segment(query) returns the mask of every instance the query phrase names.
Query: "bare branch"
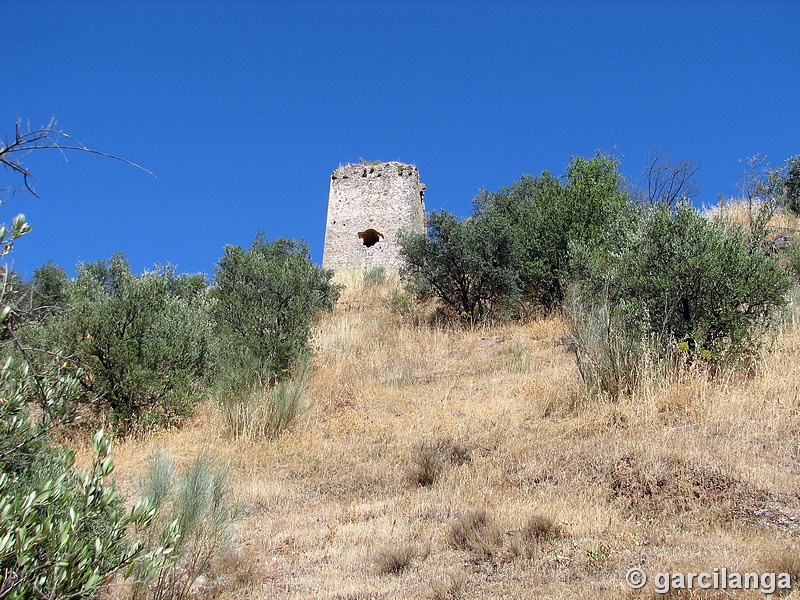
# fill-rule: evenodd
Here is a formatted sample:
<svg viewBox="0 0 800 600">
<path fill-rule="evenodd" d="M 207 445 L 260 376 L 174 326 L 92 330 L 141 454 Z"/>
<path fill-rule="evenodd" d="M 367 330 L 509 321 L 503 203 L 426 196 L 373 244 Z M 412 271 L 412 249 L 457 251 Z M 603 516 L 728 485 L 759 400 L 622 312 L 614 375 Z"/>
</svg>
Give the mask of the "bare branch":
<svg viewBox="0 0 800 600">
<path fill-rule="evenodd" d="M 642 174 L 645 180 L 644 184 L 633 190 L 634 195 L 639 202 L 646 205 L 665 204 L 672 206 L 682 201 L 687 201 L 699 194 L 700 186 L 693 178 L 701 166 L 694 161 L 685 157 L 678 161 L 674 161 L 666 154 L 657 148 L 648 153 L 644 170 Z"/>
<path fill-rule="evenodd" d="M 22 176 L 25 188 L 38 198 L 29 181 L 36 178 L 23 166 L 22 159 L 34 150 L 49 149 L 58 150 L 67 162 L 66 150 L 72 150 L 99 155 L 123 162 L 156 177 L 151 171 L 131 161 L 112 154 L 101 152 L 88 147 L 70 135 L 56 128 L 55 119 L 46 126 L 23 134 L 19 120 L 16 124 L 14 141 L 10 143 L 0 144 L 0 163 L 14 172 Z M 17 193 L 14 187 L 7 187 L 0 190 L 0 203 L 4 202 Z M 66 144 L 61 142 L 67 140 Z"/>
</svg>

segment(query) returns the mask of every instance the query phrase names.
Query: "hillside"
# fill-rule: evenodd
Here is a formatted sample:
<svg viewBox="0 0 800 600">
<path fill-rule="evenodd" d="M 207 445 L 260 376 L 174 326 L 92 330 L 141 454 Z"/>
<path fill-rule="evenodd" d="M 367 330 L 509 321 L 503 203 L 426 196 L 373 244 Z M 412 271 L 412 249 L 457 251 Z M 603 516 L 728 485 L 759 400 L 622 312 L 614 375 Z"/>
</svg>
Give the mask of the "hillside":
<svg viewBox="0 0 800 600">
<path fill-rule="evenodd" d="M 625 572 L 636 565 L 651 574 L 664 571 L 788 571 L 800 576 L 797 542 L 800 525 L 800 402 L 798 398 L 800 339 L 789 318 L 754 375 L 711 380 L 687 367 L 679 380 L 617 403 L 586 397 L 559 318 L 465 330 L 436 328 L 390 312 L 389 297 L 397 281 L 367 287 L 353 276 L 334 312 L 319 319 L 314 334 L 315 358 L 313 375 L 304 398 L 308 409 L 295 427 L 275 440 L 231 440 L 214 403 L 205 404 L 186 427 L 118 443 L 114 450 L 117 484 L 131 495 L 153 450 L 168 450 L 184 464 L 202 451 L 231 464 L 237 500 L 245 509 L 232 544 L 213 561 L 213 570 L 198 582 L 197 597 L 356 600 L 402 598 L 651 598 L 653 584 L 636 593 L 625 585 Z M 672 598 L 761 598 L 759 591 L 698 595 L 697 591 Z"/>
</svg>

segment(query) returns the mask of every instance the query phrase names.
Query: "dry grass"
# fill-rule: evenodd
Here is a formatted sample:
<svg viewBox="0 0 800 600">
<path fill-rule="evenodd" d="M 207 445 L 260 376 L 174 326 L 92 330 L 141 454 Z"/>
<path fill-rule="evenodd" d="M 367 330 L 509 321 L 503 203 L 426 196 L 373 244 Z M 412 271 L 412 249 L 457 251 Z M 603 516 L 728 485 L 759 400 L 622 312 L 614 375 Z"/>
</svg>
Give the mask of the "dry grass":
<svg viewBox="0 0 800 600">
<path fill-rule="evenodd" d="M 291 430 L 274 440 L 233 440 L 224 434 L 223 416 L 210 403 L 185 428 L 119 444 L 115 451 L 117 479 L 124 491 L 131 493 L 153 447 L 163 448 L 187 463 L 203 449 L 232 465 L 239 500 L 248 508 L 233 549 L 216 559 L 206 577 L 214 596 L 221 599 L 268 598 L 304 599 L 477 598 L 651 598 L 652 585 L 635 594 L 624 585 L 625 572 L 634 565 L 657 571 L 748 570 L 785 569 L 800 573 L 796 557 L 800 530 L 800 374 L 800 332 L 781 335 L 754 377 L 713 380 L 689 371 L 669 386 L 652 386 L 635 397 L 609 403 L 584 394 L 572 355 L 565 345 L 566 327 L 557 319 L 463 330 L 427 327 L 424 307 L 405 317 L 390 312 L 388 305 L 396 278 L 390 275 L 382 286 L 363 286 L 354 274 L 337 310 L 318 321 L 314 338 L 316 358 L 304 400 L 311 407 Z M 761 594 L 728 592 L 725 598 L 756 598 Z M 395 379 L 409 366 L 411 374 L 401 386 Z M 684 598 L 718 597 L 694 594 L 672 596 Z"/>
</svg>

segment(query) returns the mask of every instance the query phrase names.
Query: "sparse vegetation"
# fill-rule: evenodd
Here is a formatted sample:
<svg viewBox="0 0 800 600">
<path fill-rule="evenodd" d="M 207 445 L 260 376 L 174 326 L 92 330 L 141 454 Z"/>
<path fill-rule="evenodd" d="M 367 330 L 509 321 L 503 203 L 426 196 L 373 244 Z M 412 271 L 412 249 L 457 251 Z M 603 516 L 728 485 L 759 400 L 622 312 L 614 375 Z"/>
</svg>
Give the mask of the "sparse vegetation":
<svg viewBox="0 0 800 600">
<path fill-rule="evenodd" d="M 447 538 L 448 543 L 455 548 L 473 552 L 479 556 L 490 556 L 498 552 L 503 540 L 503 533 L 484 508 L 477 508 L 466 511 L 450 523 Z"/>
<path fill-rule="evenodd" d="M 226 374 L 225 381 L 233 381 L 228 388 L 219 388 L 217 395 L 225 420 L 227 432 L 234 438 L 244 437 L 252 439 L 269 439 L 279 434 L 291 425 L 303 411 L 302 397 L 305 391 L 309 374 L 308 362 L 304 361 L 296 366 L 293 376 L 273 384 L 261 378 L 259 370 L 251 365 L 245 364 L 241 370 L 233 370 Z M 249 385 L 241 383 L 250 381 Z M 235 369 L 232 364 L 229 369 Z"/>
<path fill-rule="evenodd" d="M 397 574 L 405 570 L 418 555 L 418 550 L 415 544 L 403 542 L 393 542 L 375 555 L 374 561 L 376 572 L 380 574 Z"/>
<path fill-rule="evenodd" d="M 240 514 L 234 503 L 230 471 L 227 465 L 217 464 L 206 454 L 201 454 L 189 464 L 184 473 L 180 474 L 174 460 L 162 453 L 156 453 L 150 459 L 147 472 L 140 480 L 140 494 L 149 501 L 158 512 L 157 527 L 167 530 L 174 528 L 178 535 L 177 541 L 169 556 L 171 566 L 160 571 L 154 581 L 134 585 L 132 598 L 141 600 L 182 599 L 198 594 L 199 578 L 206 580 L 212 559 L 218 556 L 232 540 L 234 525 Z M 147 546 L 154 544 L 152 534 L 147 540 Z"/>
</svg>

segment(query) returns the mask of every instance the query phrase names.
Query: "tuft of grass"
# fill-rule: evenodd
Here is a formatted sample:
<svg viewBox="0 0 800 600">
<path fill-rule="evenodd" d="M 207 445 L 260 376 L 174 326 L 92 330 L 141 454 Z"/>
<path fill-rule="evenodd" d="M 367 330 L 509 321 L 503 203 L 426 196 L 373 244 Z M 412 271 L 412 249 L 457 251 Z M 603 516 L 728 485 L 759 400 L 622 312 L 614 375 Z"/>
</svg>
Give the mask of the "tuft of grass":
<svg viewBox="0 0 800 600">
<path fill-rule="evenodd" d="M 274 438 L 290 426 L 303 411 L 302 397 L 307 386 L 309 375 L 309 365 L 304 361 L 299 367 L 292 377 L 283 380 L 272 386 L 256 377 L 252 384 L 229 390 L 219 396 L 220 403 L 228 432 L 234 439 L 243 438 L 255 439 Z"/>
<path fill-rule="evenodd" d="M 454 442 L 449 439 L 441 439 L 433 442 L 427 441 L 416 445 L 412 450 L 410 465 L 407 474 L 407 478 L 412 484 L 424 487 L 432 485 L 438 481 L 442 475 L 446 464 L 459 465 L 470 462 L 471 458 L 469 449 L 461 443 Z"/>
<path fill-rule="evenodd" d="M 410 296 L 396 288 L 390 293 L 389 302 L 389 308 L 391 313 L 403 316 L 410 316 L 414 311 L 414 304 Z"/>
<path fill-rule="evenodd" d="M 374 556 L 373 561 L 376 572 L 381 575 L 390 574 L 398 574 L 405 570 L 418 555 L 418 549 L 416 545 L 408 542 L 396 543 L 388 546 L 383 549 Z"/>
<path fill-rule="evenodd" d="M 441 456 L 439 450 L 435 444 L 427 443 L 422 443 L 414 448 L 412 453 L 411 464 L 407 473 L 407 477 L 413 484 L 424 487 L 433 485 L 441 477 L 443 466 Z"/>
<path fill-rule="evenodd" d="M 464 573 L 459 571 L 437 577 L 431 580 L 430 584 L 431 590 L 431 600 L 457 600 L 461 597 L 466 580 Z"/>
<path fill-rule="evenodd" d="M 504 352 L 505 357 L 506 356 L 508 372 L 514 374 L 525 374 L 531 372 L 532 360 L 527 351 L 524 337 L 519 336 Z"/>
<path fill-rule="evenodd" d="M 607 299 L 603 299 L 591 305 L 585 305 L 574 294 L 569 300 L 567 311 L 570 321 L 571 332 L 568 345 L 574 351 L 579 371 L 585 386 L 591 393 L 617 400 L 622 395 L 630 393 L 639 389 L 643 374 L 653 372 L 648 345 L 622 324 Z"/>
<path fill-rule="evenodd" d="M 412 384 L 414 377 L 414 368 L 413 364 L 407 364 L 397 374 L 393 371 L 389 371 L 386 376 L 385 379 L 386 384 L 391 387 L 405 387 Z"/>
<path fill-rule="evenodd" d="M 533 542 L 541 542 L 560 537 L 561 533 L 560 528 L 556 525 L 552 519 L 542 515 L 532 515 L 526 522 L 520 531 L 523 541 L 530 543 Z"/>
<path fill-rule="evenodd" d="M 490 556 L 496 553 L 503 541 L 503 533 L 483 508 L 475 508 L 462 514 L 450 523 L 447 538 L 448 544 L 456 549 L 469 550 L 480 556 Z"/>
</svg>

